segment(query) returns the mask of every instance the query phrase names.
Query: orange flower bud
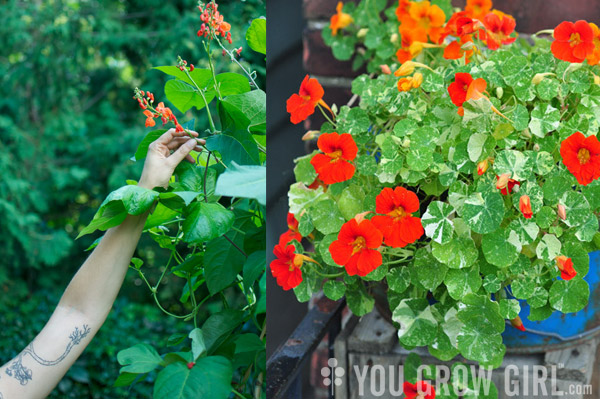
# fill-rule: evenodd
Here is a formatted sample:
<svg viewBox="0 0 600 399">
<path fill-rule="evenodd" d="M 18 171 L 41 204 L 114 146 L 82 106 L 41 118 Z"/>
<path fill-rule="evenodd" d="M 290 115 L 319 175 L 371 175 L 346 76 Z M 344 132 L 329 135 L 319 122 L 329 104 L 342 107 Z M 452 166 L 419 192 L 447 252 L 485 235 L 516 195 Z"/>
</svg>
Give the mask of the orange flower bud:
<svg viewBox="0 0 600 399">
<path fill-rule="evenodd" d="M 514 319 L 510 320 L 511 325 L 521 331 L 525 332 L 526 330 L 519 316 L 518 316 Z"/>
<path fill-rule="evenodd" d="M 563 255 L 559 255 L 561 256 L 556 257 L 557 268 L 561 271 L 561 278 L 565 280 L 570 280 L 578 274 L 574 269 L 572 259 L 567 257 Z"/>
<path fill-rule="evenodd" d="M 533 215 L 533 213 L 531 207 L 530 197 L 527 195 L 523 195 L 520 197 L 519 204 L 519 208 L 523 215 L 526 219 L 531 219 Z"/>
<path fill-rule="evenodd" d="M 502 190 L 502 189 L 506 189 L 511 175 L 509 174 L 503 174 L 499 176 L 498 175 L 496 188 Z"/>
<path fill-rule="evenodd" d="M 558 216 L 563 220 L 567 219 L 566 218 L 566 210 L 563 204 L 558 204 Z"/>
<path fill-rule="evenodd" d="M 414 74 L 412 80 L 412 88 L 419 88 L 423 81 L 423 76 L 422 74 L 417 72 L 417 73 Z"/>
<path fill-rule="evenodd" d="M 381 69 L 383 74 L 387 74 L 387 75 L 391 74 L 391 70 L 389 66 L 384 64 L 379 66 Z"/>
<path fill-rule="evenodd" d="M 410 75 L 414 72 L 415 68 L 415 63 L 411 61 L 406 61 L 401 65 L 399 69 L 395 71 L 394 75 L 399 77 L 401 76 L 405 76 Z"/>
<path fill-rule="evenodd" d="M 477 171 L 478 175 L 482 175 L 487 171 L 489 167 L 489 163 L 487 159 L 482 161 L 477 164 Z"/>
</svg>

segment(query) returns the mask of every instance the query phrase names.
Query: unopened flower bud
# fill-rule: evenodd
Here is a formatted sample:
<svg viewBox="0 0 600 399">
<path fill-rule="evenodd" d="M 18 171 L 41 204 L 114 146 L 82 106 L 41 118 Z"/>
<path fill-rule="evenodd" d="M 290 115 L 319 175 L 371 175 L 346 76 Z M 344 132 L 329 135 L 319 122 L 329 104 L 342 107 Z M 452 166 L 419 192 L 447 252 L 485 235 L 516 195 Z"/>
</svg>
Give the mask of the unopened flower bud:
<svg viewBox="0 0 600 399">
<path fill-rule="evenodd" d="M 533 147 L 533 150 L 537 152 L 540 151 L 541 148 L 539 144 L 537 143 L 535 143 Z"/>
<path fill-rule="evenodd" d="M 598 85 L 600 85 L 600 76 L 594 74 L 594 83 Z"/>
<path fill-rule="evenodd" d="M 537 85 L 542 82 L 542 81 L 545 77 L 545 74 L 541 73 L 537 73 L 532 79 L 531 83 L 535 85 Z"/>
<path fill-rule="evenodd" d="M 478 175 L 482 175 L 487 171 L 489 167 L 489 163 L 487 159 L 482 161 L 477 164 L 477 171 Z"/>
<path fill-rule="evenodd" d="M 415 64 L 414 62 L 409 60 L 403 63 L 398 70 L 395 71 L 394 75 L 399 77 L 401 76 L 405 76 L 409 75 L 413 73 L 415 69 Z"/>
<path fill-rule="evenodd" d="M 566 218 L 566 209 L 563 204 L 558 204 L 558 216 L 563 220 L 567 219 Z"/>
<path fill-rule="evenodd" d="M 391 74 L 391 70 L 389 66 L 384 64 L 382 65 L 380 65 L 381 70 L 383 74 Z"/>
<path fill-rule="evenodd" d="M 499 99 L 501 99 L 504 93 L 504 91 L 502 87 L 497 87 L 496 90 L 496 97 Z"/>
<path fill-rule="evenodd" d="M 397 33 L 393 33 L 395 34 L 392 34 L 390 38 L 390 42 L 395 44 L 398 41 L 399 37 Z"/>
<path fill-rule="evenodd" d="M 498 175 L 496 188 L 499 189 L 505 189 L 507 186 L 510 179 L 511 174 L 506 173 L 499 176 Z"/>
<path fill-rule="evenodd" d="M 402 147 L 407 148 L 409 147 L 411 142 L 409 138 L 405 138 L 402 144 Z"/>
<path fill-rule="evenodd" d="M 368 31 L 368 28 L 361 28 L 357 33 L 357 38 L 363 38 L 367 35 Z"/>
<path fill-rule="evenodd" d="M 320 131 L 316 130 L 309 130 L 302 136 L 302 140 L 305 141 L 309 141 L 315 139 L 320 133 Z"/>
</svg>

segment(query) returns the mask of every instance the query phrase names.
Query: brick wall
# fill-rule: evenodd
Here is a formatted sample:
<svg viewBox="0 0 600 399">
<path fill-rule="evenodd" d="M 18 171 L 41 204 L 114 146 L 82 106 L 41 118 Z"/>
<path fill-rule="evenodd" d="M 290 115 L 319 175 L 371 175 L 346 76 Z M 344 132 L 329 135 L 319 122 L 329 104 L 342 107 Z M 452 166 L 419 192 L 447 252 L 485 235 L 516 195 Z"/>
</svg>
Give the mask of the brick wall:
<svg viewBox="0 0 600 399">
<path fill-rule="evenodd" d="M 360 74 L 352 71 L 350 62 L 340 62 L 333 57 L 330 50 L 323 42 L 320 29 L 329 23 L 329 19 L 334 13 L 338 0 L 303 0 L 303 11 L 307 24 L 303 34 L 304 51 L 303 56 L 304 69 L 312 76 L 317 77 L 326 90 L 324 100 L 329 104 L 343 105 L 351 98 L 350 85 L 352 78 Z M 585 19 L 600 25 L 600 1 L 592 0 L 498 0 L 493 2 L 496 8 L 514 16 L 517 21 L 517 31 L 524 33 L 534 33 L 540 30 L 553 28 L 564 20 L 572 20 Z M 323 118 L 316 114 L 305 125 L 306 129 L 318 127 L 323 122 Z M 457 7 L 464 7 L 465 0 L 453 0 L 453 5 Z M 357 2 L 357 0 L 344 0 L 349 1 Z"/>
</svg>

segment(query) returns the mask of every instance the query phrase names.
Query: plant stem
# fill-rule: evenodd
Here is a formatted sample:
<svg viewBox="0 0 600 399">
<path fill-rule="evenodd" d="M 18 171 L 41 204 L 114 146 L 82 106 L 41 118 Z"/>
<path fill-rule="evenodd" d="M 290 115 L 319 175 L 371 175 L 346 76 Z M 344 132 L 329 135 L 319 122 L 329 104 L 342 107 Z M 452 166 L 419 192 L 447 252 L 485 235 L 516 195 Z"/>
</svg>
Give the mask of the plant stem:
<svg viewBox="0 0 600 399">
<path fill-rule="evenodd" d="M 223 237 L 229 241 L 239 252 L 247 258 L 248 256 L 243 250 L 228 237 L 224 234 Z"/>
<path fill-rule="evenodd" d="M 183 70 L 188 78 L 194 85 L 196 89 L 201 96 L 205 105 L 210 127 L 212 132 L 215 132 L 216 130 L 212 116 L 211 111 L 210 113 L 209 105 L 204 94 L 204 90 L 200 89 L 196 82 L 193 79 L 186 68 L 183 69 Z"/>
<path fill-rule="evenodd" d="M 240 398 L 244 399 L 248 399 L 244 396 L 239 392 L 233 388 L 232 387 L 232 392 L 237 396 Z"/>
</svg>

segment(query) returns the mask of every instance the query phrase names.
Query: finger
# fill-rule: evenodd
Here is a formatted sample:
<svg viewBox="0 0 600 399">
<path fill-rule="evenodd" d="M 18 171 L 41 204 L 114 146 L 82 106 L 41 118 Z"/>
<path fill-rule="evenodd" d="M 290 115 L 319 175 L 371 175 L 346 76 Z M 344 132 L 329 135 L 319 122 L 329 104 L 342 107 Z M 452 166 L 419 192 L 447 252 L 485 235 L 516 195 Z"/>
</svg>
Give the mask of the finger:
<svg viewBox="0 0 600 399">
<path fill-rule="evenodd" d="M 174 167 L 181 162 L 196 146 L 196 139 L 190 139 L 186 143 L 182 145 L 168 158 Z"/>
<path fill-rule="evenodd" d="M 190 140 L 189 137 L 177 137 L 167 144 L 167 147 L 171 150 L 176 150 L 180 146 Z"/>
<path fill-rule="evenodd" d="M 187 161 L 193 164 L 195 164 L 196 161 L 195 160 L 189 153 L 185 158 Z"/>
</svg>

